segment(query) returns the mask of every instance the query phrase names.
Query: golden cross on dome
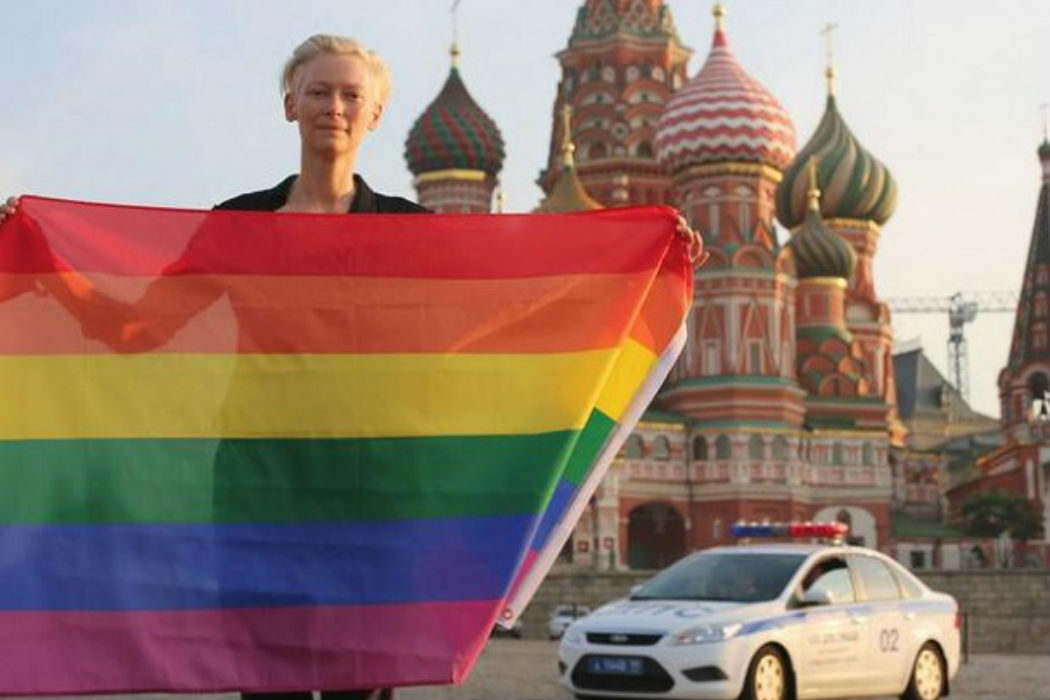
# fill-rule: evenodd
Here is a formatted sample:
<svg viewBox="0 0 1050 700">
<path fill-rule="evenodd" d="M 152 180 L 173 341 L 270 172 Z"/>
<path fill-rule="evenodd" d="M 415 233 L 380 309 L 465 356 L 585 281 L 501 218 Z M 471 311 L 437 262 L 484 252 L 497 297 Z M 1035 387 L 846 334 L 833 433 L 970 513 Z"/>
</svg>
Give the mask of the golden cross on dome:
<svg viewBox="0 0 1050 700">
<path fill-rule="evenodd" d="M 1044 103 L 1039 107 L 1042 113 L 1044 141 L 1050 141 L 1050 134 L 1048 134 L 1048 120 L 1050 120 L 1050 103 Z"/>
<path fill-rule="evenodd" d="M 828 94 L 835 95 L 835 83 L 836 73 L 834 68 L 833 39 L 834 32 L 837 28 L 837 24 L 832 23 L 825 24 L 820 33 L 824 36 L 826 56 L 826 65 L 825 76 L 827 80 Z"/>
<path fill-rule="evenodd" d="M 715 5 L 713 11 L 714 19 L 715 17 L 716 30 L 721 31 L 725 29 L 725 17 L 727 13 L 724 3 L 719 0 Z"/>
<path fill-rule="evenodd" d="M 453 0 L 451 7 L 453 37 L 450 52 L 452 59 L 452 66 L 457 68 L 460 51 L 458 40 L 458 11 L 461 0 Z"/>
</svg>

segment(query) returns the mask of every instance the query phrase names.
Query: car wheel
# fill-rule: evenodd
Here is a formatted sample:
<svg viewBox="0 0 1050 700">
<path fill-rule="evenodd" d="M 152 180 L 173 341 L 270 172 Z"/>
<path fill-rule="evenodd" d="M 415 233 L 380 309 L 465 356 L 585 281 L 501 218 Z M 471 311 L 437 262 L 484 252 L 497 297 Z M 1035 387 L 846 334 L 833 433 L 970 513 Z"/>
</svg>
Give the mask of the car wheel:
<svg viewBox="0 0 1050 700">
<path fill-rule="evenodd" d="M 943 695 L 945 684 L 945 670 L 943 661 L 939 652 L 933 644 L 927 643 L 922 646 L 916 658 L 908 685 L 902 697 L 905 700 L 935 700 Z"/>
<path fill-rule="evenodd" d="M 741 696 L 741 700 L 786 700 L 788 696 L 788 685 L 789 679 L 785 659 L 779 650 L 772 646 L 761 647 L 750 663 Z"/>
</svg>

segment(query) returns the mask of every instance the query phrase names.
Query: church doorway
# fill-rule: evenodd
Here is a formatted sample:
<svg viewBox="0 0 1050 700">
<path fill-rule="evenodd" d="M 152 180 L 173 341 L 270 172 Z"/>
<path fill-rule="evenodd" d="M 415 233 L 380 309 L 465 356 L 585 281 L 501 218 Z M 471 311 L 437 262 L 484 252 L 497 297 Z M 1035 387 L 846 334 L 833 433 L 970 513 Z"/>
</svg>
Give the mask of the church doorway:
<svg viewBox="0 0 1050 700">
<path fill-rule="evenodd" d="M 662 569 L 685 555 L 685 528 L 683 518 L 676 509 L 666 503 L 654 502 L 635 507 L 629 514 L 627 553 L 627 562 L 630 569 Z"/>
</svg>

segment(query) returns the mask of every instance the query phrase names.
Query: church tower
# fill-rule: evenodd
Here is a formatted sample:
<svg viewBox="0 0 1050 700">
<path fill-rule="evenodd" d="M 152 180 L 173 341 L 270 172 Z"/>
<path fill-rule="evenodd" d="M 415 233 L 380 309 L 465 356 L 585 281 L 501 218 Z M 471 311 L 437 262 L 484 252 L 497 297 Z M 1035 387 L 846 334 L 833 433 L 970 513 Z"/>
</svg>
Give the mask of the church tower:
<svg viewBox="0 0 1050 700">
<path fill-rule="evenodd" d="M 715 31 L 711 50 L 700 72 L 675 94 L 659 119 L 656 143 L 658 156 L 673 174 L 673 201 L 702 234 L 712 258 L 696 273 L 696 298 L 686 350 L 660 398 L 662 406 L 689 416 L 700 426 L 730 426 L 744 431 L 767 430 L 793 431 L 803 423 L 802 392 L 795 381 L 793 276 L 778 267 L 778 245 L 774 229 L 774 191 L 794 153 L 795 133 L 792 121 L 775 97 L 740 66 L 730 49 L 724 25 L 725 10 L 720 2 L 715 8 Z"/>
<path fill-rule="evenodd" d="M 1050 140 L 1045 139 L 1037 151 L 1042 171 L 1042 182 L 1038 197 L 1037 209 L 1025 268 L 1007 365 L 1000 373 L 998 382 L 1001 405 L 1001 425 L 1010 442 L 1023 442 L 1030 439 L 1028 432 L 1030 423 L 1045 424 L 1050 418 L 1050 349 Z"/>
<path fill-rule="evenodd" d="M 796 361 L 798 382 L 806 394 L 806 424 L 811 429 L 831 426 L 873 429 L 881 433 L 878 437 L 885 441 L 885 410 L 877 404 L 872 415 L 872 399 L 861 347 L 847 327 L 846 315 L 848 284 L 856 272 L 857 255 L 852 245 L 822 221 L 820 211 L 820 192 L 816 183 L 816 160 L 810 159 L 806 218 L 794 231 L 788 246 L 797 270 L 798 284 L 796 292 Z"/>
<path fill-rule="evenodd" d="M 892 444 L 903 445 L 906 431 L 896 414 L 896 391 L 892 358 L 893 336 L 888 306 L 878 299 L 874 285 L 873 262 L 882 227 L 896 207 L 897 187 L 889 169 L 862 147 L 839 113 L 835 93 L 835 72 L 829 61 L 826 75 L 828 90 L 825 112 L 815 132 L 786 170 L 776 192 L 777 217 L 784 226 L 793 229 L 803 224 L 807 216 L 808 169 L 811 158 L 817 162 L 817 185 L 822 193 L 820 213 L 826 225 L 851 244 L 856 252 L 857 264 L 847 292 L 846 321 L 849 331 L 861 347 L 866 382 L 881 406 L 869 406 L 867 425 L 887 424 Z M 881 410 L 881 418 L 873 415 Z"/>
<path fill-rule="evenodd" d="M 569 137 L 576 145 L 575 158 L 577 175 L 588 193 L 603 206 L 668 203 L 669 176 L 655 157 L 654 141 L 657 118 L 674 91 L 684 83 L 690 51 L 680 43 L 670 10 L 662 0 L 586 0 L 578 11 L 567 48 L 557 54 L 562 73 L 553 107 L 553 124 L 547 168 L 540 173 L 538 184 L 548 196 L 557 182 L 561 167 L 561 146 L 565 139 L 562 109 L 567 104 L 573 109 Z"/>
<path fill-rule="evenodd" d="M 409 133 L 405 146 L 405 159 L 413 175 L 419 203 L 437 212 L 489 213 L 492 209 L 493 194 L 504 159 L 504 143 L 500 131 L 495 123 L 474 100 L 467 90 L 458 70 L 459 47 L 454 43 L 451 49 L 452 64 L 448 78 L 438 95 L 417 120 Z"/>
<path fill-rule="evenodd" d="M 1014 329 L 1007 364 L 999 373 L 998 384 L 1001 406 L 1001 428 L 1007 444 L 977 460 L 978 478 L 958 484 L 949 491 L 948 497 L 956 513 L 968 499 L 981 491 L 1000 490 L 1026 498 L 1042 517 L 1042 542 L 1050 541 L 1050 461 L 1046 458 L 1050 447 L 1050 309 L 1050 139 L 1045 137 L 1037 152 L 1042 172 L 1036 212 L 1015 319 Z"/>
</svg>

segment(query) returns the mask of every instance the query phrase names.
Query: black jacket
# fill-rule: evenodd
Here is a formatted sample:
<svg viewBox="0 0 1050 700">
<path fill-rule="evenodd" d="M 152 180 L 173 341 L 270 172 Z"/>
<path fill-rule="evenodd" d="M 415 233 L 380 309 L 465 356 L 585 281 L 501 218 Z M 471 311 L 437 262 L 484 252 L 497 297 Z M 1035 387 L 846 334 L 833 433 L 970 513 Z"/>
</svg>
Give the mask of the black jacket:
<svg viewBox="0 0 1050 700">
<path fill-rule="evenodd" d="M 375 193 L 360 176 L 354 174 L 355 193 L 347 213 L 429 213 L 429 210 L 404 198 Z M 229 210 L 274 211 L 285 205 L 292 186 L 297 176 L 292 174 L 274 187 L 270 189 L 242 194 L 218 204 L 214 209 Z"/>
</svg>

